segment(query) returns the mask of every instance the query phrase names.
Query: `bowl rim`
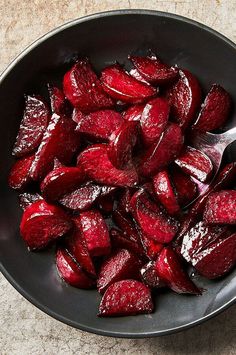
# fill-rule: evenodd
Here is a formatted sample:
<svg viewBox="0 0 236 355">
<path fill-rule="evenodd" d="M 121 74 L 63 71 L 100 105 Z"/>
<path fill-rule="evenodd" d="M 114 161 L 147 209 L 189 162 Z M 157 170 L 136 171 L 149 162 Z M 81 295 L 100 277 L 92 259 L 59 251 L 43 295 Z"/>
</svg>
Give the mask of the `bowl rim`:
<svg viewBox="0 0 236 355">
<path fill-rule="evenodd" d="M 73 321 L 59 314 L 43 304 L 21 287 L 17 282 L 10 274 L 0 260 L 0 270 L 4 276 L 15 289 L 26 299 L 32 304 L 45 313 L 55 319 L 75 328 L 95 334 L 105 336 L 121 338 L 145 338 L 168 335 L 188 329 L 200 324 L 213 317 L 225 310 L 236 302 L 236 296 L 235 296 L 222 306 L 210 313 L 192 322 L 179 326 L 163 330 L 157 331 L 135 333 L 129 332 L 120 332 L 103 330 L 82 324 L 76 321 Z M 17 63 L 23 59 L 30 51 L 38 46 L 49 38 L 62 31 L 75 25 L 85 22 L 105 17 L 125 15 L 144 15 L 157 16 L 165 18 L 169 18 L 184 22 L 204 30 L 219 38 L 236 50 L 236 44 L 228 38 L 219 32 L 199 22 L 177 14 L 153 10 L 141 9 L 123 9 L 119 10 L 104 11 L 81 17 L 67 22 L 51 30 L 38 38 L 29 45 L 15 57 L 0 75 L 0 86 L 5 79 Z"/>
</svg>

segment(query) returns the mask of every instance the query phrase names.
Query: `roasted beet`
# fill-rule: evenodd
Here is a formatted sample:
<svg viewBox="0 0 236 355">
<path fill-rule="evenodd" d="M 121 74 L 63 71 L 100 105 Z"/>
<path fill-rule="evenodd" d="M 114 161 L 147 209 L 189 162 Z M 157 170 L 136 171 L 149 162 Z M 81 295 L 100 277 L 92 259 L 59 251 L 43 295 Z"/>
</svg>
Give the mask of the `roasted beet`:
<svg viewBox="0 0 236 355">
<path fill-rule="evenodd" d="M 134 195 L 135 190 L 130 188 L 126 188 L 123 192 L 120 193 L 119 202 L 118 207 L 119 205 L 119 208 L 123 214 L 127 214 L 130 213 L 130 201 L 132 197 L 133 193 Z"/>
<path fill-rule="evenodd" d="M 43 199 L 42 198 L 38 193 L 28 193 L 26 192 L 19 195 L 19 201 L 20 207 L 24 210 L 33 203 L 38 201 Z"/>
<path fill-rule="evenodd" d="M 77 287 L 83 289 L 89 289 L 93 287 L 95 283 L 93 279 L 89 278 L 86 274 L 81 268 L 71 257 L 66 250 L 60 249 L 59 248 L 56 254 L 56 264 L 60 277 L 69 284 L 75 287 Z"/>
<path fill-rule="evenodd" d="M 190 279 L 187 274 L 184 270 L 181 264 L 177 255 L 173 250 L 167 247 L 167 248 L 162 249 L 162 251 L 156 262 L 156 270 L 158 275 L 166 284 L 169 287 L 174 291 L 179 293 L 201 294 L 201 291 L 197 287 Z"/>
<path fill-rule="evenodd" d="M 184 172 L 194 177 L 198 180 L 202 182 L 208 181 L 211 176 L 213 171 L 213 166 L 211 160 L 208 158 L 209 157 L 199 150 L 196 149 L 188 146 L 184 152 L 178 158 L 175 162 Z"/>
<path fill-rule="evenodd" d="M 108 157 L 107 149 L 107 145 L 103 144 L 96 144 L 98 145 L 93 145 L 86 149 L 78 156 L 77 163 L 78 166 L 83 168 L 88 177 L 96 182 L 103 184 L 114 186 L 122 186 L 120 187 L 129 186 L 133 186 L 137 184 L 138 180 L 138 176 L 136 171 L 134 167 L 130 167 L 124 170 L 120 170 L 114 167 Z"/>
<path fill-rule="evenodd" d="M 65 212 L 60 208 L 54 205 L 50 205 L 43 200 L 38 201 L 33 203 L 26 208 L 22 217 L 20 226 L 20 230 L 22 237 L 30 249 L 40 249 L 46 246 L 50 242 L 58 238 L 67 233 L 70 229 L 72 225 L 71 221 Z"/>
<path fill-rule="evenodd" d="M 86 135 L 89 139 L 102 140 L 108 141 L 113 131 L 114 131 L 120 127 L 123 121 L 121 114 L 113 110 L 103 110 L 92 112 L 87 115 L 81 115 L 80 112 L 78 113 L 76 108 L 73 113 L 73 118 L 78 124 L 76 130 Z M 80 115 L 80 117 L 77 116 Z"/>
<path fill-rule="evenodd" d="M 198 117 L 196 121 L 193 126 L 193 128 L 202 131 L 211 131 L 222 127 L 225 123 L 229 115 L 230 110 L 231 106 L 231 97 L 225 89 L 219 85 L 213 84 L 205 99 Z"/>
<path fill-rule="evenodd" d="M 152 313 L 154 308 L 151 296 L 151 292 L 147 286 L 140 282 L 135 280 L 123 280 L 115 283 L 110 286 L 105 293 L 101 301 L 99 308 L 99 316 L 103 317 L 116 316 L 124 316 L 149 313 Z"/>
<path fill-rule="evenodd" d="M 113 192 L 109 195 L 100 195 L 97 200 L 97 205 L 100 211 L 105 214 L 105 215 L 110 214 L 113 212 L 113 209 L 115 197 L 113 193 Z"/>
<path fill-rule="evenodd" d="M 194 119 L 201 102 L 201 89 L 197 79 L 193 74 L 186 70 L 179 70 L 180 78 L 168 91 L 167 96 L 169 102 L 171 107 L 171 111 L 176 122 L 184 129 L 189 126 Z"/>
<path fill-rule="evenodd" d="M 161 171 L 156 175 L 154 176 L 153 181 L 154 190 L 158 200 L 160 201 L 165 208 L 168 213 L 172 216 L 178 214 L 180 211 L 180 207 L 178 203 L 177 196 L 175 192 L 168 173 L 167 171 Z"/>
<path fill-rule="evenodd" d="M 178 74 L 178 68 L 174 67 L 171 67 L 164 63 L 158 58 L 153 56 L 152 57 L 130 56 L 129 57 L 129 58 L 132 62 L 138 71 L 148 82 L 159 85 L 167 84 L 177 78 Z"/>
<path fill-rule="evenodd" d="M 163 244 L 160 243 L 153 239 L 151 239 L 144 234 L 141 234 L 140 238 L 147 257 L 152 260 L 156 260 L 156 259 L 163 247 Z"/>
<path fill-rule="evenodd" d="M 223 190 L 221 191 L 210 194 L 206 202 L 203 217 L 205 222 L 211 224 L 236 224 L 236 190 Z"/>
<path fill-rule="evenodd" d="M 183 144 L 183 136 L 180 127 L 176 124 L 169 124 L 158 142 L 153 144 L 146 152 L 143 156 L 140 163 L 139 168 L 139 172 L 144 176 L 152 176 L 164 168 L 169 164 L 180 154 Z"/>
<path fill-rule="evenodd" d="M 109 286 L 115 282 L 127 279 L 139 279 L 140 277 L 139 271 L 140 263 L 137 257 L 129 251 L 125 249 L 122 249 L 117 251 L 113 254 L 109 256 L 109 257 L 102 265 L 98 276 L 97 285 L 98 291 L 103 294 Z"/>
<path fill-rule="evenodd" d="M 48 107 L 40 96 L 27 96 L 25 102 L 25 109 L 22 121 L 21 122 L 19 130 L 13 150 L 13 155 L 20 157 L 24 156 L 34 151 L 39 145 L 42 139 L 45 130 L 48 124 L 50 113 Z"/>
<path fill-rule="evenodd" d="M 64 93 L 58 88 L 54 86 L 48 85 L 48 89 L 51 103 L 51 109 L 53 113 L 65 115 L 71 114 L 71 107 L 69 103 L 65 97 Z"/>
<path fill-rule="evenodd" d="M 121 169 L 129 163 L 131 162 L 132 154 L 133 149 L 137 141 L 138 133 L 139 123 L 134 121 L 132 122 L 124 122 L 118 129 L 114 131 L 110 137 L 110 142 L 108 146 L 108 154 L 109 158 L 112 163 L 117 169 Z"/>
<path fill-rule="evenodd" d="M 101 79 L 103 86 L 104 90 L 111 96 L 115 99 L 125 102 L 129 103 L 133 103 L 133 104 L 142 102 L 155 95 L 157 91 L 151 86 L 139 81 L 130 75 L 120 66 L 120 65 L 117 64 L 104 68 L 101 75 Z"/>
<path fill-rule="evenodd" d="M 89 112 L 113 106 L 113 102 L 111 98 L 104 92 L 100 82 L 91 67 L 91 66 L 87 60 L 81 60 L 73 66 L 71 70 L 66 73 L 64 77 L 63 84 L 64 93 L 73 106 L 76 107 L 83 112 Z"/>
<path fill-rule="evenodd" d="M 173 167 L 170 171 L 172 181 L 177 195 L 177 199 L 180 206 L 183 207 L 187 205 L 192 202 L 192 201 L 196 196 L 198 191 L 197 184 L 192 180 L 190 176 L 186 174 L 177 167 Z"/>
<path fill-rule="evenodd" d="M 114 228 L 112 228 L 110 232 L 111 242 L 113 247 L 117 249 L 126 249 L 135 254 L 140 258 L 145 259 L 145 253 L 141 243 L 137 242 L 129 237 L 128 235 Z"/>
<path fill-rule="evenodd" d="M 154 262 L 150 261 L 141 268 L 140 272 L 143 282 L 148 286 L 152 288 L 157 288 L 164 287 L 165 285 L 163 281 L 160 278 L 157 273 L 156 267 Z"/>
<path fill-rule="evenodd" d="M 52 117 L 47 129 L 44 134 L 43 138 L 39 147 L 36 153 L 35 158 L 30 170 L 30 175 L 33 180 L 39 180 L 45 177 L 45 176 L 53 167 L 54 158 L 58 158 L 60 162 L 66 164 L 70 163 L 71 159 L 73 155 L 77 150 L 79 145 L 79 139 L 78 134 L 74 131 L 75 127 L 75 123 L 71 120 L 67 119 L 56 114 L 55 113 Z"/>
<path fill-rule="evenodd" d="M 113 218 L 118 227 L 122 230 L 127 238 L 133 241 L 138 244 L 142 244 L 141 243 L 139 232 L 134 224 L 131 219 L 118 208 L 113 212 Z"/>
<path fill-rule="evenodd" d="M 134 68 L 130 70 L 129 73 L 130 75 L 139 81 L 144 82 L 144 83 L 149 84 L 145 79 L 138 71 L 138 70 Z"/>
<path fill-rule="evenodd" d="M 140 104 L 138 105 L 134 105 L 129 107 L 123 114 L 124 119 L 127 121 L 140 121 L 143 111 L 143 110 L 145 106 L 144 104 Z"/>
<path fill-rule="evenodd" d="M 77 219 L 80 230 L 87 243 L 88 249 L 91 256 L 96 256 L 109 255 L 111 247 L 108 229 L 105 221 L 99 211 L 95 210 L 88 211 L 82 212 Z"/>
<path fill-rule="evenodd" d="M 8 182 L 10 187 L 14 189 L 21 189 L 25 187 L 30 181 L 29 171 L 33 162 L 35 157 L 34 154 L 22 158 L 16 161 L 12 167 L 9 175 Z"/>
</svg>

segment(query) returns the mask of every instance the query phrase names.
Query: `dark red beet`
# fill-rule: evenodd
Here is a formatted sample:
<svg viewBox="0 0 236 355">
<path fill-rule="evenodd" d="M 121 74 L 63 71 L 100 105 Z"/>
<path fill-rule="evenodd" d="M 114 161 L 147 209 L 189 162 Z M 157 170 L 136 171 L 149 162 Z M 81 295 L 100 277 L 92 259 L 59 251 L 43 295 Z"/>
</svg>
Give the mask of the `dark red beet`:
<svg viewBox="0 0 236 355">
<path fill-rule="evenodd" d="M 156 270 L 158 275 L 166 284 L 170 288 L 174 291 L 179 293 L 201 294 L 201 291 L 197 287 L 190 279 L 187 274 L 184 270 L 177 255 L 172 249 L 168 248 L 164 248 L 161 252 L 159 257 L 156 262 Z"/>
<path fill-rule="evenodd" d="M 58 115 L 62 114 L 69 115 L 71 114 L 71 108 L 69 103 L 66 99 L 64 93 L 58 88 L 54 86 L 52 86 L 48 84 L 48 88 L 51 104 L 51 108 L 52 112 L 58 114 Z"/>
<path fill-rule="evenodd" d="M 155 95 L 157 91 L 151 86 L 139 81 L 130 75 L 125 71 L 123 69 L 120 65 L 116 64 L 111 66 L 107 67 L 102 71 L 101 78 L 104 90 L 111 96 L 115 99 L 125 102 L 129 103 L 133 103 L 133 104 L 142 102 Z"/>
<path fill-rule="evenodd" d="M 138 71 L 138 70 L 133 68 L 133 70 L 132 68 L 129 72 L 130 75 L 139 81 L 140 81 L 146 84 L 150 84 L 143 78 L 145 77 L 142 77 Z"/>
<path fill-rule="evenodd" d="M 12 167 L 9 175 L 8 182 L 10 187 L 14 189 L 23 189 L 30 181 L 29 171 L 33 161 L 34 161 L 34 154 L 22 158 L 16 161 Z"/>
<path fill-rule="evenodd" d="M 118 208 L 113 212 L 113 218 L 118 227 L 123 231 L 125 236 L 132 241 L 133 241 L 136 243 L 141 245 L 141 242 L 139 232 L 134 224 L 131 219 Z"/>
<path fill-rule="evenodd" d="M 105 214 L 111 214 L 113 211 L 113 209 L 115 197 L 113 193 L 109 194 L 111 195 L 103 195 L 105 196 L 100 195 L 97 200 L 97 205 L 100 211 Z"/>
<path fill-rule="evenodd" d="M 89 278 L 83 271 L 80 267 L 71 257 L 67 252 L 67 251 L 62 249 L 58 249 L 56 256 L 56 264 L 60 277 L 69 284 L 75 287 L 77 287 L 83 289 L 89 289 L 93 287 L 95 283 L 94 280 Z"/>
<path fill-rule="evenodd" d="M 210 279 L 214 279 L 222 276 L 229 272 L 236 264 L 236 234 L 232 234 L 232 235 L 222 239 L 217 240 L 216 242 L 210 245 L 204 250 L 198 254 L 196 256 L 193 261 L 193 265 L 200 274 Z"/>
<path fill-rule="evenodd" d="M 126 188 L 123 192 L 120 193 L 119 201 L 118 205 L 120 210 L 123 214 L 128 214 L 130 211 L 130 201 L 132 197 L 133 193 L 134 195 L 135 190 L 130 188 Z"/>
<path fill-rule="evenodd" d="M 19 201 L 20 207 L 24 210 L 30 205 L 35 202 L 36 202 L 43 199 L 42 198 L 38 193 L 28 193 L 26 192 L 21 194 L 17 197 L 19 197 Z"/>
<path fill-rule="evenodd" d="M 178 203 L 177 196 L 172 185 L 169 175 L 167 171 L 162 171 L 158 173 L 158 174 L 154 176 L 153 181 L 154 190 L 156 194 L 157 199 L 160 201 L 165 208 L 168 213 L 172 216 L 178 214 L 180 211 L 180 207 Z"/>
<path fill-rule="evenodd" d="M 91 256 L 96 256 L 109 255 L 111 247 L 108 229 L 105 221 L 99 211 L 95 210 L 89 210 L 91 211 L 81 212 L 77 220 L 80 222 L 80 229 L 82 234 L 86 241 L 88 248 L 88 250 Z"/>
<path fill-rule="evenodd" d="M 141 105 L 133 105 L 128 108 L 123 114 L 123 118 L 127 121 L 140 121 L 143 111 L 143 110 L 145 106 L 144 104 L 139 104 Z"/>
<path fill-rule="evenodd" d="M 197 184 L 192 180 L 190 176 L 181 171 L 182 170 L 177 167 L 173 167 L 170 171 L 173 184 L 175 188 L 175 190 L 177 194 L 177 199 L 180 206 L 183 207 L 189 204 L 196 196 L 198 191 Z"/>
<path fill-rule="evenodd" d="M 64 167 L 64 165 L 56 158 L 54 158 L 53 170 L 54 170 L 58 168 Z"/>
<path fill-rule="evenodd" d="M 205 99 L 198 117 L 196 121 L 193 126 L 193 128 L 202 131 L 210 131 L 223 127 L 229 115 L 231 107 L 231 97 L 225 89 L 219 85 L 213 84 Z"/>
<path fill-rule="evenodd" d="M 80 118 L 78 117 L 80 113 L 76 115 L 76 108 L 73 114 L 74 119 L 78 124 L 76 130 L 86 135 L 91 139 L 102 140 L 108 141 L 113 131 L 114 131 L 120 127 L 123 121 L 121 114 L 113 110 L 102 110 L 93 112 L 87 115 L 82 115 Z"/>
<path fill-rule="evenodd" d="M 158 58 L 154 57 L 129 56 L 129 58 L 132 62 L 138 71 L 148 82 L 159 85 L 166 84 L 173 81 L 173 80 L 177 78 L 178 74 L 178 68 L 174 67 L 171 67 L 164 63 Z"/>
<path fill-rule="evenodd" d="M 112 242 L 112 246 L 117 249 L 126 249 L 135 254 L 139 257 L 143 259 L 145 258 L 145 253 L 143 248 L 141 244 L 136 242 L 136 241 L 129 239 L 129 238 L 126 234 L 119 231 L 113 228 L 112 228 L 110 232 L 111 242 Z"/>
<path fill-rule="evenodd" d="M 163 98 L 157 98 L 151 100 L 146 104 L 142 113 L 140 121 L 142 136 L 144 142 L 147 147 L 158 141 L 166 126 L 168 121 L 169 115 L 169 105 L 167 101 Z"/>
<path fill-rule="evenodd" d="M 158 142 L 153 144 L 146 152 L 142 158 L 139 167 L 139 172 L 144 176 L 152 176 L 164 168 L 169 164 L 180 154 L 183 144 L 183 136 L 180 127 L 176 124 L 169 124 Z"/>
<path fill-rule="evenodd" d="M 54 158 L 58 158 L 60 162 L 66 164 L 70 163 L 71 159 L 73 155 L 77 150 L 79 145 L 79 138 L 78 134 L 74 131 L 75 125 L 73 121 L 63 117 L 61 117 L 56 114 L 55 113 L 52 117 L 47 129 L 44 135 L 40 145 L 36 153 L 34 162 L 32 164 L 30 171 L 30 175 L 33 180 L 39 180 L 45 177 L 46 174 L 53 168 Z"/>
<path fill-rule="evenodd" d="M 19 131 L 16 140 L 13 150 L 13 155 L 20 157 L 24 156 L 34 151 L 39 145 L 42 139 L 45 130 L 48 124 L 49 119 L 50 115 L 49 109 L 40 96 L 27 96 L 26 98 L 24 115 L 20 125 Z"/>
<path fill-rule="evenodd" d="M 78 157 L 77 161 L 77 165 L 82 167 L 87 176 L 92 180 L 99 183 L 112 186 L 131 187 L 137 184 L 138 180 L 138 176 L 136 170 L 132 167 L 122 170 L 116 169 L 112 164 L 108 157 L 107 149 L 107 145 L 103 144 L 96 144 L 98 145 L 93 145 L 83 151 Z"/>
<path fill-rule="evenodd" d="M 82 169 L 75 167 L 60 167 L 53 170 L 45 177 L 40 186 L 43 197 L 47 200 L 51 201 L 55 201 L 59 199 L 64 195 L 72 191 L 80 186 L 84 181 L 86 177 Z"/>
<path fill-rule="evenodd" d="M 124 122 L 118 129 L 114 131 L 110 137 L 110 142 L 108 148 L 108 155 L 110 160 L 114 166 L 118 169 L 122 169 L 126 165 L 131 162 L 132 154 L 133 149 L 137 141 L 139 124 L 140 123 L 132 121 L 134 122 Z"/>
<path fill-rule="evenodd" d="M 99 316 L 103 317 L 116 316 L 123 316 L 134 315 L 139 314 L 152 313 L 154 308 L 151 296 L 150 290 L 147 286 L 140 282 L 135 280 L 123 280 L 115 283 L 110 286 L 105 293 L 101 301 L 99 309 Z"/>
<path fill-rule="evenodd" d="M 129 251 L 125 249 L 122 249 L 117 251 L 113 254 L 109 256 L 109 257 L 102 265 L 98 276 L 97 285 L 98 291 L 103 294 L 109 286 L 115 282 L 127 279 L 139 279 L 140 277 L 139 271 L 140 263 L 136 255 L 133 254 Z"/>
<path fill-rule="evenodd" d="M 163 244 L 159 243 L 156 241 L 152 239 L 151 239 L 143 234 L 141 234 L 141 241 L 147 257 L 152 260 L 156 260 L 156 259 L 160 252 L 163 248 Z"/>
<path fill-rule="evenodd" d="M 22 237 L 30 249 L 40 249 L 46 246 L 50 242 L 60 237 L 68 232 L 72 226 L 71 221 L 65 212 L 60 208 L 56 206 L 47 204 L 44 200 L 40 200 L 33 203 L 25 209 L 21 222 L 20 226 L 20 230 Z"/>
<path fill-rule="evenodd" d="M 91 66 L 87 60 L 81 60 L 73 66 L 71 70 L 66 73 L 64 77 L 63 84 L 64 93 L 73 106 L 76 107 L 83 112 L 89 112 L 94 111 L 113 106 L 113 102 L 111 98 L 104 92 L 101 84 L 96 75 L 92 69 Z"/>
<path fill-rule="evenodd" d="M 184 129 L 189 126 L 194 119 L 196 115 L 197 111 L 200 106 L 201 102 L 201 89 L 197 79 L 189 71 L 185 70 L 179 70 L 180 78 L 168 91 L 167 96 L 171 107 L 171 111 L 177 123 Z"/>
<path fill-rule="evenodd" d="M 165 285 L 158 275 L 156 270 L 155 263 L 152 261 L 150 261 L 141 268 L 140 272 L 143 282 L 148 286 L 152 288 L 157 288 L 164 287 Z"/>
<path fill-rule="evenodd" d="M 216 224 L 236 224 L 236 190 L 223 190 L 221 191 L 210 194 L 206 202 L 203 216 L 205 223 Z"/>
</svg>

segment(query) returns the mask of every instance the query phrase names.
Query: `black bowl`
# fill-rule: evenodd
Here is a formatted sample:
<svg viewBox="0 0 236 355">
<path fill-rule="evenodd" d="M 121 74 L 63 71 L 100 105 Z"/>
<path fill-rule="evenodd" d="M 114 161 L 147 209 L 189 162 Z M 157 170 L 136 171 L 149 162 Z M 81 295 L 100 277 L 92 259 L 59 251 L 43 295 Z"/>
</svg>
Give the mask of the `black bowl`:
<svg viewBox="0 0 236 355">
<path fill-rule="evenodd" d="M 0 201 L 1 205 L 0 220 L 0 249 L 1 271 L 14 287 L 25 297 L 42 310 L 59 320 L 80 329 L 104 335 L 122 337 L 142 337 L 163 335 L 182 330 L 208 319 L 232 304 L 236 298 L 236 270 L 221 280 L 214 281 L 198 278 L 197 283 L 208 290 L 199 297 L 178 295 L 172 292 L 168 292 L 156 295 L 156 310 L 154 314 L 118 318 L 102 319 L 96 317 L 100 296 L 96 291 L 81 290 L 68 286 L 58 276 L 55 265 L 53 250 L 30 253 L 19 236 L 19 223 L 22 212 L 18 206 L 17 194 L 8 188 L 7 177 L 12 162 L 11 151 L 21 117 L 24 93 L 45 93 L 45 83 L 59 81 L 73 57 L 78 54 L 88 56 L 97 70 L 117 60 L 125 64 L 128 53 L 144 53 L 149 47 L 168 62 L 190 70 L 199 78 L 205 92 L 214 81 L 223 85 L 231 94 L 236 103 L 236 85 L 235 81 L 236 63 L 236 46 L 223 36 L 201 24 L 175 15 L 153 11 L 133 10 L 129 11 L 125 10 L 97 14 L 73 21 L 49 33 L 35 42 L 14 60 L 2 75 L 0 85 L 0 116 L 1 120 L 0 139 Z M 226 159 L 231 160 L 236 157 L 233 147 L 227 153 Z M 232 120 L 229 127 L 235 124 Z"/>
</svg>

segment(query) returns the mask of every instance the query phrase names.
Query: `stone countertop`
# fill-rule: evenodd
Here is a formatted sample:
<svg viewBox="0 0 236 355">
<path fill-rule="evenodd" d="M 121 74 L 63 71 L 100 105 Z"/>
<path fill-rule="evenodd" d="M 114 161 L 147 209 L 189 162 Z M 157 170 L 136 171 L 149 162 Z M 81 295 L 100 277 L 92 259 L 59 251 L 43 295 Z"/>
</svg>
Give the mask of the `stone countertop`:
<svg viewBox="0 0 236 355">
<path fill-rule="evenodd" d="M 74 329 L 53 319 L 42 312 L 28 302 L 0 275 L 0 355 L 19 355 L 46 354 L 50 355 L 91 354 L 138 354 L 142 355 L 155 354 L 167 355 L 172 354 L 221 354 L 225 355 L 236 354 L 236 305 L 206 323 L 181 333 L 159 338 L 131 340 L 98 336 Z M 217 30 L 236 42 L 236 0 L 230 0 L 114 0 L 72 0 L 68 1 L 62 0 L 0 0 L 0 7 L 1 18 L 0 27 L 0 44 L 1 52 L 0 73 L 15 56 L 33 41 L 55 27 L 77 17 L 106 10 L 132 8 L 143 8 L 171 12 L 191 18 L 203 23 Z"/>
</svg>

